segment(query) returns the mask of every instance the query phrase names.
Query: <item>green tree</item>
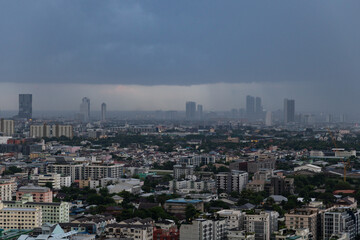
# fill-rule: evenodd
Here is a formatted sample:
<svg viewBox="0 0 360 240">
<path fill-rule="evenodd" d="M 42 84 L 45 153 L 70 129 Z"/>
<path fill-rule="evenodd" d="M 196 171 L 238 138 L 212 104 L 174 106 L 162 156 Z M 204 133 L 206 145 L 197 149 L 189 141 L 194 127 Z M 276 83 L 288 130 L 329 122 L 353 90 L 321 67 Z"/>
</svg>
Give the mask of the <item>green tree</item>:
<svg viewBox="0 0 360 240">
<path fill-rule="evenodd" d="M 186 207 L 185 214 L 186 220 L 189 222 L 191 222 L 193 218 L 197 215 L 197 211 L 195 207 L 193 205 L 189 204 Z"/>
</svg>

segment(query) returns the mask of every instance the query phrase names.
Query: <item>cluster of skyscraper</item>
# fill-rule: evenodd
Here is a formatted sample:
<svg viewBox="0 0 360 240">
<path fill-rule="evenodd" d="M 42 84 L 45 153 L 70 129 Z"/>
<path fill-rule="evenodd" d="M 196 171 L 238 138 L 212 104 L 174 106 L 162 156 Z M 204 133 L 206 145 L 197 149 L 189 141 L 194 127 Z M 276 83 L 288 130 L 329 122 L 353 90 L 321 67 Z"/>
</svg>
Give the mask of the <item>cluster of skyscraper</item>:
<svg viewBox="0 0 360 240">
<path fill-rule="evenodd" d="M 194 120 L 198 119 L 199 120 L 203 119 L 203 106 L 199 104 L 196 108 L 196 102 L 189 101 L 187 102 L 186 103 L 186 119 L 189 120 Z"/>
<path fill-rule="evenodd" d="M 90 99 L 86 97 L 84 97 L 80 105 L 80 120 L 83 122 L 90 122 Z M 106 103 L 102 103 L 101 106 L 101 120 L 102 122 L 106 121 Z"/>
<path fill-rule="evenodd" d="M 248 95 L 246 98 L 246 114 L 247 118 L 254 120 L 255 119 L 263 118 L 263 112 L 262 101 L 260 97 L 255 97 Z"/>
</svg>

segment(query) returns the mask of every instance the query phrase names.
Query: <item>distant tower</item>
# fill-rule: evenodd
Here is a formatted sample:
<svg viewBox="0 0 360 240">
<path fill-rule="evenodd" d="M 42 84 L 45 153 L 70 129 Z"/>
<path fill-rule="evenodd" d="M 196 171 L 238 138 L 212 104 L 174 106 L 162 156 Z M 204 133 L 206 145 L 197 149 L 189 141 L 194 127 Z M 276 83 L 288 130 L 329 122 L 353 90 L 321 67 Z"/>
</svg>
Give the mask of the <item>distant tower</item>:
<svg viewBox="0 0 360 240">
<path fill-rule="evenodd" d="M 265 124 L 267 126 L 272 126 L 272 112 L 271 111 L 267 111 L 266 113 Z"/>
<path fill-rule="evenodd" d="M 82 102 L 80 106 L 80 113 L 81 113 L 83 118 L 83 122 L 89 122 L 90 120 L 90 99 L 86 97 L 85 96 L 82 100 Z"/>
<path fill-rule="evenodd" d="M 203 119 L 203 106 L 199 104 L 198 106 L 197 104 L 197 113 L 198 117 L 200 120 Z"/>
<path fill-rule="evenodd" d="M 102 103 L 101 106 L 101 121 L 104 122 L 106 121 L 106 103 Z"/>
<path fill-rule="evenodd" d="M 285 125 L 287 123 L 294 122 L 295 120 L 295 100 L 289 99 L 284 99 L 284 121 Z"/>
<path fill-rule="evenodd" d="M 32 118 L 32 94 L 19 94 L 19 112 L 18 117 L 22 118 L 26 118 L 28 119 Z"/>
<path fill-rule="evenodd" d="M 262 101 L 260 97 L 256 97 L 255 102 L 255 113 L 258 115 L 262 114 L 263 110 L 262 103 Z"/>
<path fill-rule="evenodd" d="M 254 116 L 255 110 L 255 98 L 252 96 L 248 95 L 247 97 L 246 95 L 246 112 L 248 119 L 250 116 L 250 118 Z"/>
<path fill-rule="evenodd" d="M 196 116 L 196 102 L 193 102 L 190 101 L 186 102 L 186 119 L 189 120 L 194 120 Z"/>
</svg>

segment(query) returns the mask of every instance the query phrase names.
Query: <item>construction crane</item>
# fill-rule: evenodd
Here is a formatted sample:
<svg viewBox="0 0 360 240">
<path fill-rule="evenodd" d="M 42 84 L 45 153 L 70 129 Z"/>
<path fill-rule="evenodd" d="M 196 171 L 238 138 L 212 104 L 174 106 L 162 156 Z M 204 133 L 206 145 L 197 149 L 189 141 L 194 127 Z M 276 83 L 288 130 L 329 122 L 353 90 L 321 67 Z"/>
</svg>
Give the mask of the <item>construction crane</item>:
<svg viewBox="0 0 360 240">
<path fill-rule="evenodd" d="M 345 156 L 341 162 L 342 163 L 344 167 L 344 171 L 343 176 L 344 182 L 346 182 L 346 179 L 347 167 L 351 166 L 350 165 L 350 160 L 348 157 L 347 161 L 343 161 L 345 160 Z M 327 128 L 327 130 L 330 136 L 335 147 L 335 153 L 336 153 L 340 150 L 337 148 L 336 141 L 336 140 L 329 128 Z"/>
</svg>

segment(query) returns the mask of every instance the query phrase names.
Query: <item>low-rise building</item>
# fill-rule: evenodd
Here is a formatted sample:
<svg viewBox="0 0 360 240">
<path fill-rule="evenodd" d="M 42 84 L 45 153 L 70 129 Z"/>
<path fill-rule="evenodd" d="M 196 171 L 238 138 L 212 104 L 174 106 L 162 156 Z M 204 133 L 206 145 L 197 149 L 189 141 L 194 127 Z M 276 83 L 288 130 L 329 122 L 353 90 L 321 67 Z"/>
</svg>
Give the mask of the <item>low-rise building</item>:
<svg viewBox="0 0 360 240">
<path fill-rule="evenodd" d="M 27 185 L 29 186 L 24 186 L 20 187 L 18 191 L 16 193 L 16 200 L 19 201 L 21 200 L 23 195 L 26 194 L 31 194 L 33 197 L 34 202 L 52 202 L 53 200 L 53 192 L 47 187 L 43 187 L 31 185 Z"/>
<path fill-rule="evenodd" d="M 187 205 L 193 205 L 197 211 L 203 212 L 204 210 L 204 205 L 202 200 L 177 198 L 179 199 L 171 199 L 166 201 L 164 205 L 164 209 L 168 212 L 172 214 L 177 215 L 180 217 L 184 217 L 185 215 Z"/>
<path fill-rule="evenodd" d="M 28 194 L 24 194 L 21 201 L 3 201 L 4 205 L 5 205 L 10 208 L 40 208 L 41 210 L 42 219 L 42 223 L 60 223 L 69 222 L 69 203 L 65 202 L 55 202 L 51 203 L 43 202 L 34 202 L 33 199 L 32 195 Z"/>
<path fill-rule="evenodd" d="M 118 223 L 115 223 L 107 225 L 105 230 L 106 238 L 125 238 L 141 240 L 152 240 L 153 238 L 153 220 L 148 218 L 146 219 L 133 218 L 135 219 L 130 219 L 122 221 Z"/>
</svg>

